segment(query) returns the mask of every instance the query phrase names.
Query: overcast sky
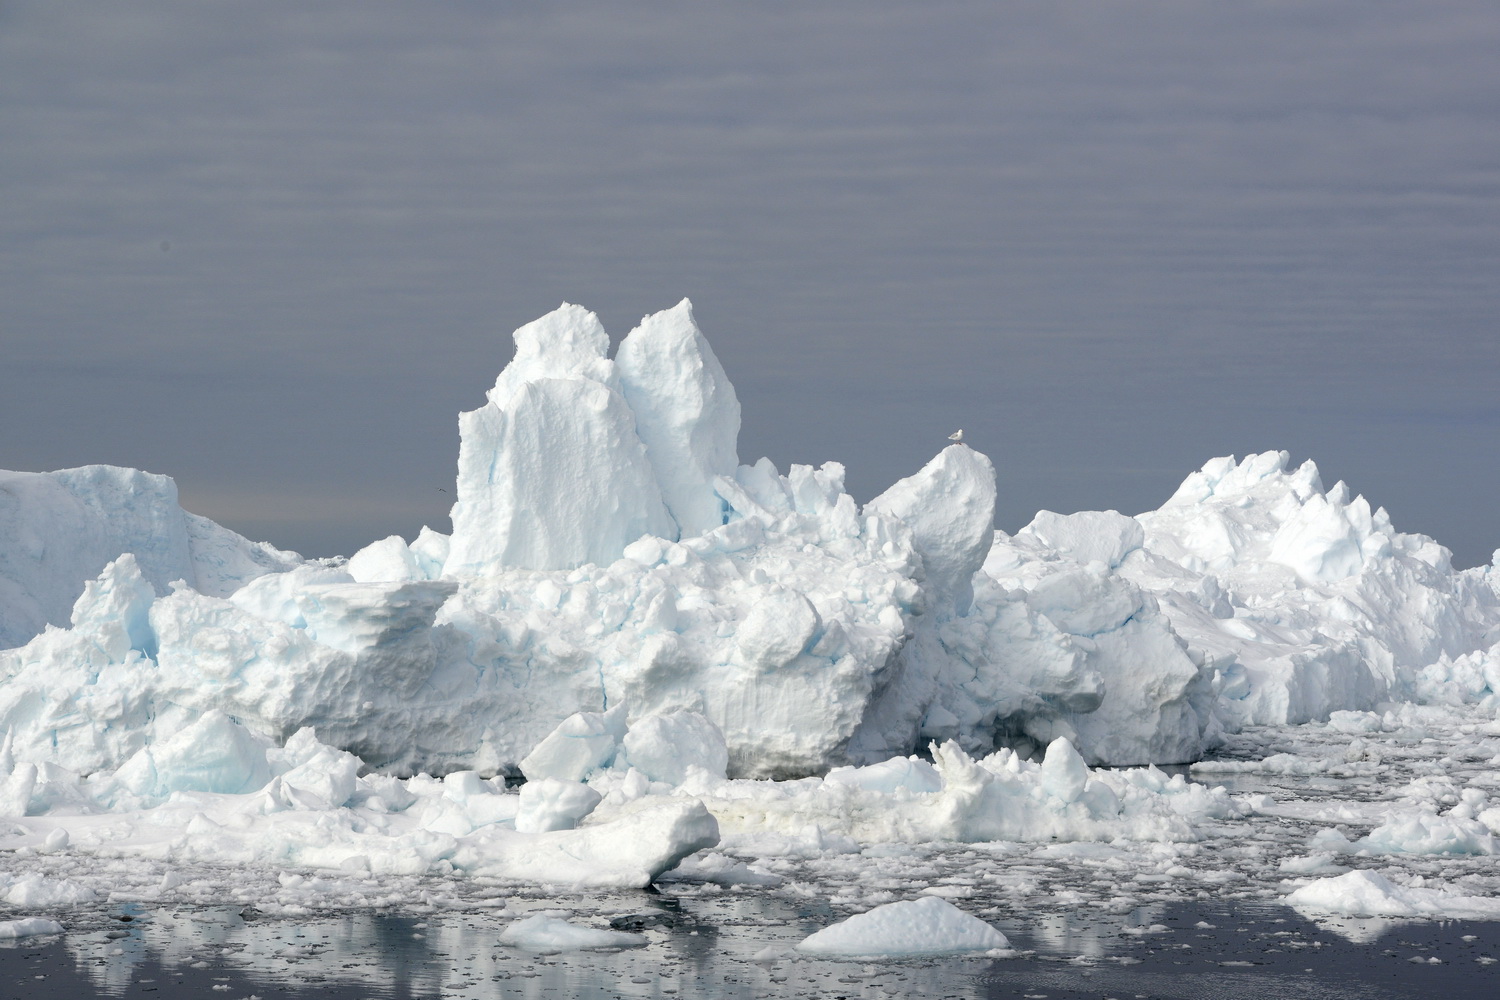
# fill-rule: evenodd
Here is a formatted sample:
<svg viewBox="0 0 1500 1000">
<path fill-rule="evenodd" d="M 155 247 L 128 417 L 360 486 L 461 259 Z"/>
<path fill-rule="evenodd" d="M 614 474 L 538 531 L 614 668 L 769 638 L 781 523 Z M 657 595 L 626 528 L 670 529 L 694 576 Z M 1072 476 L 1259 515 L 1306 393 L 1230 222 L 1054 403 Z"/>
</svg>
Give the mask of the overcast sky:
<svg viewBox="0 0 1500 1000">
<path fill-rule="evenodd" d="M 1284 448 L 1389 509 L 1399 529 L 1434 535 L 1471 566 L 1500 546 L 1500 6 L 1475 3 L 711 3 L 11 2 L 0 0 L 0 468 L 40 470 L 101 462 L 172 474 L 188 507 L 248 534 L 316 555 L 347 554 L 377 536 L 448 526 L 459 410 L 475 408 L 512 352 L 511 330 L 567 300 L 594 309 L 617 340 L 643 316 L 689 296 L 743 403 L 742 461 L 843 462 L 861 502 L 922 465 L 958 426 L 999 468 L 999 527 L 1015 531 L 1039 508 L 1150 510 L 1210 457 Z"/>
</svg>

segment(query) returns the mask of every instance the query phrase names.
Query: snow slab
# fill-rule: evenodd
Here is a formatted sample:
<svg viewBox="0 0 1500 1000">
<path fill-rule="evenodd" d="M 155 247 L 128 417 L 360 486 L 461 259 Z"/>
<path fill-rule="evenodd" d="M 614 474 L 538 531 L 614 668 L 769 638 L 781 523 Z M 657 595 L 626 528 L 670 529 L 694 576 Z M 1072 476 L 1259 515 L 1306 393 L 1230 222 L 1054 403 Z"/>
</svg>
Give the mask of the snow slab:
<svg viewBox="0 0 1500 1000">
<path fill-rule="evenodd" d="M 640 947 L 648 943 L 647 938 L 639 934 L 580 926 L 558 917 L 536 915 L 520 919 L 506 927 L 499 937 L 501 943 L 528 951 L 539 953 L 556 953 L 572 951 Z"/>
<path fill-rule="evenodd" d="M 1009 948 L 1009 942 L 1003 934 L 988 924 L 966 913 L 946 900 L 933 896 L 924 896 L 916 900 L 887 903 L 829 926 L 809 936 L 795 947 L 804 954 L 825 957 L 871 960 L 892 959 L 990 952 Z"/>
</svg>

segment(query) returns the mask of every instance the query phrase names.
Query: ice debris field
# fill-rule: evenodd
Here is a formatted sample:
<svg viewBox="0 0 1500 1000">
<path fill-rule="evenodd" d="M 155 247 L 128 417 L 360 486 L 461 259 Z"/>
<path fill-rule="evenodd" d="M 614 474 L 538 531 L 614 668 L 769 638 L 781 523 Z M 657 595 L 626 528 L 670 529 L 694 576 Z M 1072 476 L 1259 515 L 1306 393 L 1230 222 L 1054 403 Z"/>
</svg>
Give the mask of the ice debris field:
<svg viewBox="0 0 1500 1000">
<path fill-rule="evenodd" d="M 993 529 L 997 472 L 983 454 L 957 443 L 864 506 L 844 492 L 844 468 L 739 464 L 736 392 L 684 303 L 644 319 L 615 352 L 595 315 L 570 304 L 515 331 L 516 354 L 480 407 L 463 415 L 452 532 L 380 539 L 346 559 L 305 560 L 181 510 L 170 478 L 108 466 L 0 476 L 0 937 L 64 933 L 127 901 L 162 906 L 243 903 L 268 916 L 441 907 L 513 913 L 500 944 L 534 952 L 651 947 L 660 927 L 610 928 L 595 901 L 651 885 L 689 900 L 729 893 L 826 904 L 826 920 L 792 934 L 769 960 L 1008 954 L 1017 916 L 1088 907 L 1111 913 L 1193 898 L 1270 900 L 1313 915 L 1500 918 L 1500 568 L 1455 569 L 1437 541 L 1396 531 L 1385 512 L 1280 452 L 1208 461 L 1154 512 L 1041 513 L 1013 536 Z"/>
</svg>

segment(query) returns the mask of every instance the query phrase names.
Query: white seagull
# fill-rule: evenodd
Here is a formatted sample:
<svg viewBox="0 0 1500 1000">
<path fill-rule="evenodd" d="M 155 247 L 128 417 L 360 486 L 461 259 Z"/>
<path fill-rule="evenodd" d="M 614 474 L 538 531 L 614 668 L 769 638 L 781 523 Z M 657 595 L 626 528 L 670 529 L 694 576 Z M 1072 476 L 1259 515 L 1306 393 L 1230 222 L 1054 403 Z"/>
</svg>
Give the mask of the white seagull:
<svg viewBox="0 0 1500 1000">
<path fill-rule="evenodd" d="M 948 439 L 957 443 L 962 443 L 964 431 L 960 429 L 949 436 Z"/>
</svg>

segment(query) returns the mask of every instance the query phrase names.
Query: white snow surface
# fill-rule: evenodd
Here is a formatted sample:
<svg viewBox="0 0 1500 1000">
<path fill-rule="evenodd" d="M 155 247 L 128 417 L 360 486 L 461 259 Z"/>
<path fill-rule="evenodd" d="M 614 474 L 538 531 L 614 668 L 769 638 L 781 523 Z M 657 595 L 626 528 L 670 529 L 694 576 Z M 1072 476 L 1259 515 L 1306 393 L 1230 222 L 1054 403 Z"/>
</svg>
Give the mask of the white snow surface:
<svg viewBox="0 0 1500 1000">
<path fill-rule="evenodd" d="M 1002 933 L 983 921 L 966 913 L 948 901 L 931 895 L 915 900 L 889 903 L 850 917 L 812 934 L 797 945 L 797 950 L 812 955 L 854 959 L 888 959 L 983 952 L 1009 948 L 1009 942 Z"/>
</svg>

